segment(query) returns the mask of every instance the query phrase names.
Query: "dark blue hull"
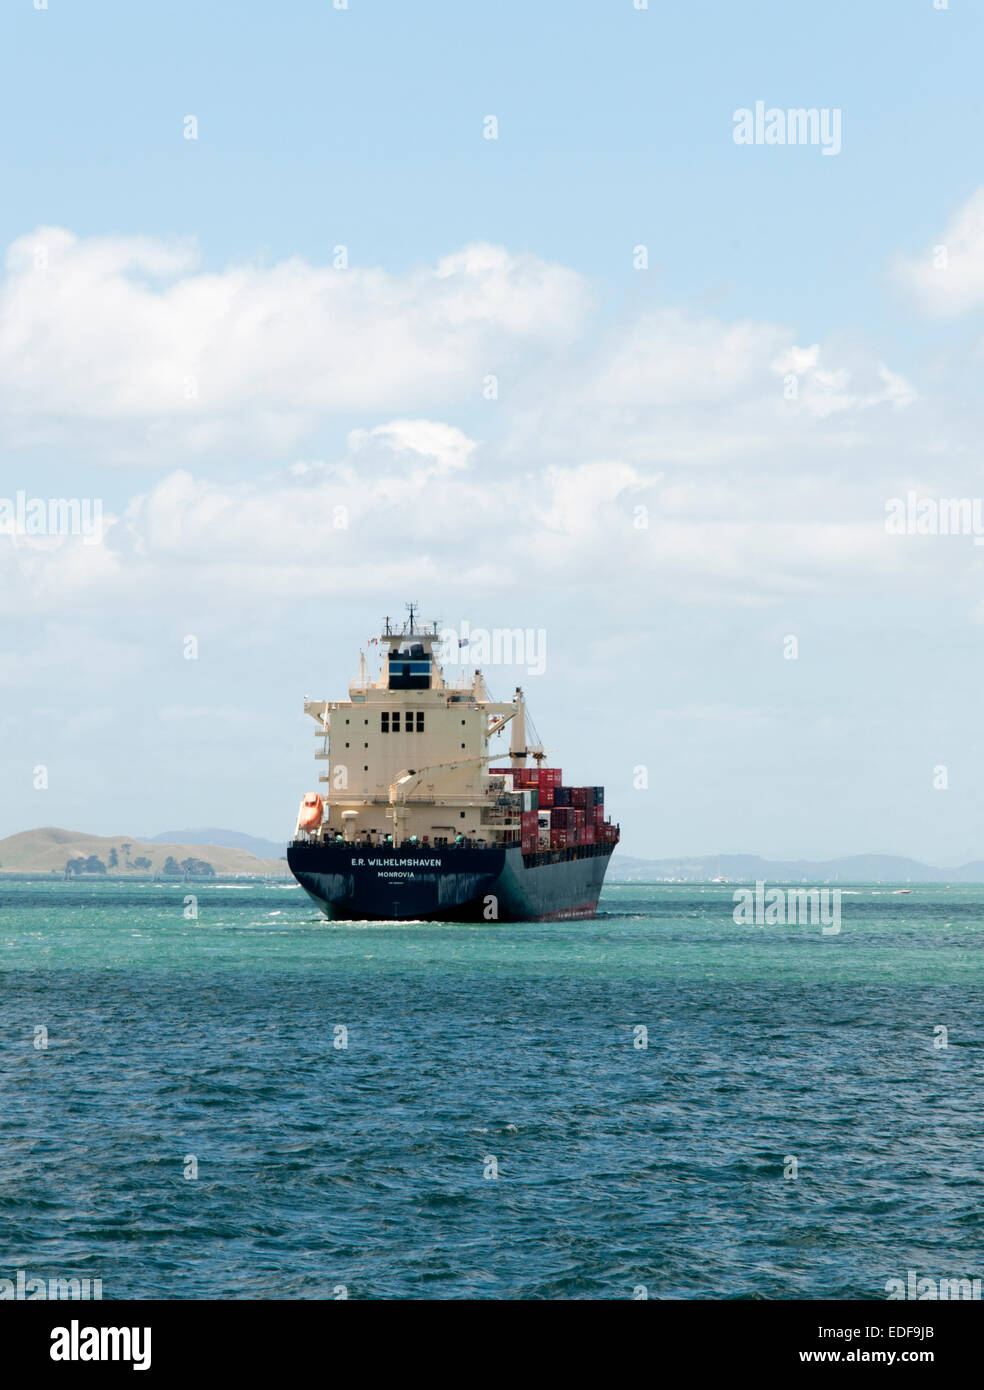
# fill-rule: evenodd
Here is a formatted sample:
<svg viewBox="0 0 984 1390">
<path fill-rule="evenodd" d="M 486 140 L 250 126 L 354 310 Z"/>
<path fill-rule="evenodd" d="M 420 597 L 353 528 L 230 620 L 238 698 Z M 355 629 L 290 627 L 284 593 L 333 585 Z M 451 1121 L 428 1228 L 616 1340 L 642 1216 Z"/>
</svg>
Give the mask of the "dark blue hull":
<svg viewBox="0 0 984 1390">
<path fill-rule="evenodd" d="M 316 844 L 299 841 L 288 846 L 287 859 L 292 873 L 321 911 L 329 918 L 345 920 L 393 920 L 510 921 L 587 918 L 594 915 L 614 843 L 523 854 L 519 845 L 496 848 L 445 846 L 430 850 L 420 845 L 386 849 L 365 848 L 354 844 Z"/>
</svg>

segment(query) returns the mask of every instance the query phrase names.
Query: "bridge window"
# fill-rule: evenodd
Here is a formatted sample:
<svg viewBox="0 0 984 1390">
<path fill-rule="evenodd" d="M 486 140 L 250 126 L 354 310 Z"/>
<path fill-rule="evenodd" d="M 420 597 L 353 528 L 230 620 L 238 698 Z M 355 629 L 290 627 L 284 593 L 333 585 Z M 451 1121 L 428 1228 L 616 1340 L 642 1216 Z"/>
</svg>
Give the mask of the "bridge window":
<svg viewBox="0 0 984 1390">
<path fill-rule="evenodd" d="M 380 729 L 382 733 L 399 733 L 401 729 L 401 711 L 383 711 L 380 715 Z M 424 711 L 405 710 L 404 732 L 410 733 L 417 732 L 425 732 Z"/>
</svg>

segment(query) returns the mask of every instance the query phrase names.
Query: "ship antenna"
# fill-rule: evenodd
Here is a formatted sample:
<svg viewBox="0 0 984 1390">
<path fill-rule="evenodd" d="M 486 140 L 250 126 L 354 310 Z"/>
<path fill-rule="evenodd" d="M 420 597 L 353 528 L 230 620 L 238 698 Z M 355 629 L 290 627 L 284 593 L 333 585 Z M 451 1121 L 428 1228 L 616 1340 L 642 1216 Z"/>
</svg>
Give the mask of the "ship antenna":
<svg viewBox="0 0 984 1390">
<path fill-rule="evenodd" d="M 411 636 L 414 631 L 414 623 L 415 611 L 419 604 L 412 602 L 405 605 L 405 606 L 409 611 L 409 632 Z"/>
</svg>

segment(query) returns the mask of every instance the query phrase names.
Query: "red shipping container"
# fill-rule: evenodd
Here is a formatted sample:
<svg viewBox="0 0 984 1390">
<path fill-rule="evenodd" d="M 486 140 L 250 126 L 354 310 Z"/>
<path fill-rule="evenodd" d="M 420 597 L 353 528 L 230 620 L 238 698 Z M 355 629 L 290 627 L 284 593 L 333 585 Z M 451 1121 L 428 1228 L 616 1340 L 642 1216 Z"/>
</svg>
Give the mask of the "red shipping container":
<svg viewBox="0 0 984 1390">
<path fill-rule="evenodd" d="M 584 826 L 586 819 L 586 813 L 584 809 L 578 808 L 574 808 L 574 823 L 576 827 Z"/>
<path fill-rule="evenodd" d="M 596 840 L 595 826 L 591 824 L 583 827 L 581 834 L 582 843 L 589 844 L 594 844 Z"/>
<path fill-rule="evenodd" d="M 600 825 L 604 823 L 605 815 L 605 810 L 603 805 L 596 805 L 594 809 L 594 821 L 595 825 Z"/>
<path fill-rule="evenodd" d="M 554 803 L 554 787 L 541 784 L 538 790 L 538 805 L 540 809 L 548 809 L 553 807 Z"/>
<path fill-rule="evenodd" d="M 499 768 L 490 768 L 489 773 L 493 776 L 500 776 L 511 775 L 514 780 L 514 787 L 519 788 L 537 785 L 537 781 L 533 774 L 535 770 L 525 767 L 503 767 Z"/>
</svg>

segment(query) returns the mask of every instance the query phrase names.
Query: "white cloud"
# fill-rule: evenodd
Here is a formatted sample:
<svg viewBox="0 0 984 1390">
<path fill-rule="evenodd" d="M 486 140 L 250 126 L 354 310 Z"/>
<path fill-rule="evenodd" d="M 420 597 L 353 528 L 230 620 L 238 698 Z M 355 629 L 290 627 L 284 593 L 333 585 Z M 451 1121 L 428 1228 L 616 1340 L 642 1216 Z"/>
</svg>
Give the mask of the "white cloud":
<svg viewBox="0 0 984 1390">
<path fill-rule="evenodd" d="M 897 257 L 893 267 L 895 276 L 918 300 L 926 312 L 939 317 L 954 317 L 984 305 L 984 188 L 979 188 L 955 214 L 933 245 L 918 257 Z"/>
<path fill-rule="evenodd" d="M 734 323 L 674 308 L 639 316 L 606 332 L 593 350 L 570 362 L 545 364 L 511 414 L 506 450 L 512 458 L 570 459 L 587 453 L 650 466 L 720 466 L 745 462 L 757 468 L 788 465 L 790 450 L 800 456 L 858 446 L 865 429 L 885 427 L 875 420 L 880 411 L 899 413 L 918 399 L 914 387 L 862 348 L 799 347 L 788 327 L 747 321 Z M 786 377 L 797 376 L 791 393 Z"/>
<path fill-rule="evenodd" d="M 879 573 L 913 577 L 928 555 L 890 540 L 883 529 L 885 486 L 841 483 L 833 494 L 820 478 L 795 474 L 768 482 L 737 469 L 699 477 L 611 459 L 552 465 L 530 474 L 506 471 L 459 429 L 441 422 L 405 419 L 352 434 L 339 461 L 300 463 L 259 481 L 222 482 L 185 469 L 175 470 L 132 500 L 101 546 L 85 547 L 71 539 L 54 551 L 8 550 L 5 603 L 10 614 L 56 614 L 70 585 L 74 610 L 126 607 L 206 615 L 216 623 L 247 611 L 253 622 L 273 604 L 353 592 L 384 597 L 403 591 L 411 562 L 416 586 L 453 589 L 456 594 L 519 594 L 551 589 L 560 577 L 574 586 L 616 576 L 624 594 L 644 597 L 657 583 L 664 594 L 734 603 L 759 602 L 798 592 L 847 592 L 863 576 Z"/>
<path fill-rule="evenodd" d="M 392 409 L 481 392 L 482 377 L 518 350 L 576 335 L 589 301 L 584 281 L 565 267 L 482 243 L 468 247 L 429 266 L 396 276 L 374 268 L 314 266 L 296 257 L 269 268 L 245 265 L 209 273 L 198 268 L 193 247 L 139 238 L 77 238 L 63 229 L 42 227 L 12 243 L 0 292 L 0 403 L 8 442 L 18 444 L 70 439 L 74 450 L 97 444 L 117 460 L 158 462 L 170 452 L 198 455 L 236 447 L 244 453 L 293 450 L 325 414 Z"/>
<path fill-rule="evenodd" d="M 187 460 L 294 456 L 331 416 L 446 415 L 448 408 L 481 408 L 484 378 L 503 375 L 503 396 L 487 409 L 510 430 L 515 455 L 535 447 L 541 460 L 555 452 L 699 462 L 760 452 L 798 429 L 796 411 L 819 420 L 855 418 L 880 405 L 904 406 L 914 399 L 914 389 L 880 362 L 835 360 L 819 344 L 799 348 L 789 328 L 748 319 L 731 322 L 669 306 L 604 325 L 590 316 L 592 298 L 585 280 L 566 267 L 482 242 L 398 276 L 376 268 L 318 266 L 294 257 L 273 266 L 233 265 L 217 272 L 201 269 L 194 244 L 116 237 L 77 238 L 63 229 L 43 227 L 11 244 L 0 289 L 0 444 L 64 444 L 75 458 L 159 466 Z M 790 372 L 802 377 L 795 405 L 783 398 L 783 377 Z"/>
<path fill-rule="evenodd" d="M 384 596 L 403 591 L 411 558 L 415 586 L 503 594 L 618 575 L 624 592 L 757 604 L 786 594 L 846 591 L 865 574 L 917 575 L 933 560 L 885 542 L 883 500 L 898 493 L 908 457 L 934 437 L 913 386 L 862 348 L 815 343 L 801 347 L 788 327 L 666 308 L 604 323 L 589 318 L 585 282 L 563 267 L 487 245 L 474 245 L 407 275 L 316 267 L 298 261 L 202 273 L 193 248 L 137 239 L 79 239 L 46 230 L 13 245 L 1 294 L 8 312 L 0 336 L 0 403 L 10 406 L 7 430 L 24 437 L 102 432 L 115 456 L 165 463 L 165 470 L 120 507 L 103 545 L 84 548 L 70 538 L 51 551 L 0 538 L 0 605 L 10 614 L 53 614 L 71 593 L 73 609 L 229 614 L 248 609 L 257 622 L 278 603 L 347 592 Z M 297 457 L 313 422 L 332 411 L 364 419 L 333 457 Z M 530 359 L 495 403 L 481 401 L 481 380 L 500 354 L 528 352 Z M 445 416 L 469 404 L 494 437 L 483 442 Z M 174 399 L 189 361 L 203 387 L 196 402 Z M 250 476 L 248 458 L 260 446 L 280 463 L 264 476 Z M 447 403 L 421 419 L 420 400 L 431 394 Z M 227 475 L 241 442 L 243 469 L 238 480 Z M 47 247 L 47 270 L 36 265 L 36 245 Z M 648 528 L 637 529 L 638 508 L 647 508 Z"/>
<path fill-rule="evenodd" d="M 865 364 L 860 371 L 846 366 L 831 367 L 822 362 L 820 344 L 815 344 L 808 348 L 792 347 L 779 355 L 771 364 L 772 371 L 782 378 L 784 391 L 819 419 L 845 412 L 857 412 L 887 404 L 898 410 L 910 404 L 918 397 L 915 388 L 900 375 L 889 370 L 883 363 Z"/>
</svg>

